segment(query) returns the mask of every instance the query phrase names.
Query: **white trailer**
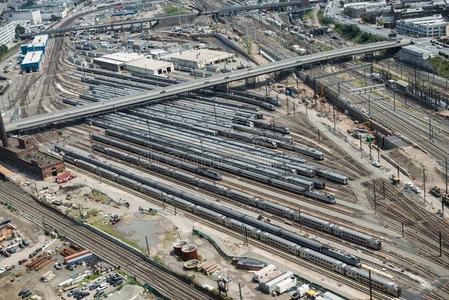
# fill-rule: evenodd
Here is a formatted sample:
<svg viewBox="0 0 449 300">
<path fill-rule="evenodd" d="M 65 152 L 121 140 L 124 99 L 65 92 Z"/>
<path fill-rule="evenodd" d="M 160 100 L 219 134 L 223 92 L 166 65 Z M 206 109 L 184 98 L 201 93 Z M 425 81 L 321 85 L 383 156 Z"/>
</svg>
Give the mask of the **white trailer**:
<svg viewBox="0 0 449 300">
<path fill-rule="evenodd" d="M 256 282 L 258 282 L 263 278 L 267 276 L 271 273 L 278 270 L 277 267 L 272 264 L 270 264 L 260 270 L 254 272 L 253 276 L 253 280 Z"/>
<path fill-rule="evenodd" d="M 288 291 L 293 288 L 297 285 L 297 278 L 293 275 L 276 284 L 273 293 L 274 293 L 278 295 L 283 294 L 283 293 Z"/>
</svg>

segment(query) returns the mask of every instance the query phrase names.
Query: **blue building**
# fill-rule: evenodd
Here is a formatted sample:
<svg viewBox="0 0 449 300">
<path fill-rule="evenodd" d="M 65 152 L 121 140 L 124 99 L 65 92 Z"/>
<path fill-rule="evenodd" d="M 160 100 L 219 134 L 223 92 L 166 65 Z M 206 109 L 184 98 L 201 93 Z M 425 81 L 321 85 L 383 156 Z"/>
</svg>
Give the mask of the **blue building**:
<svg viewBox="0 0 449 300">
<path fill-rule="evenodd" d="M 30 51 L 28 52 L 27 52 L 21 64 L 21 70 L 27 73 L 40 71 L 39 70 L 44 56 L 42 51 Z"/>
<path fill-rule="evenodd" d="M 38 51 L 42 51 L 44 54 L 45 52 L 48 41 L 49 36 L 47 35 L 37 35 L 39 36 L 35 36 L 32 42 L 26 45 L 22 45 L 21 48 L 21 53 L 25 55 L 29 52 Z"/>
</svg>

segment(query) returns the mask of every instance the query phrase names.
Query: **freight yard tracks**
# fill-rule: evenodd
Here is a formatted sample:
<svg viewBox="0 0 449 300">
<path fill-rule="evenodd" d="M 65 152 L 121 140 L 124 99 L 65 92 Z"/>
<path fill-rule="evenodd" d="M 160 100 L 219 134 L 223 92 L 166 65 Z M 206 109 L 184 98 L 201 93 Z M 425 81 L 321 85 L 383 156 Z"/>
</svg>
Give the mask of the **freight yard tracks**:
<svg viewBox="0 0 449 300">
<path fill-rule="evenodd" d="M 67 217 L 39 203 L 23 192 L 14 184 L 0 181 L 0 197 L 4 199 L 21 213 L 29 217 L 34 221 L 39 222 L 44 219 L 46 224 L 51 226 L 64 235 L 77 242 L 79 245 L 89 249 L 98 256 L 134 275 L 140 281 L 148 284 L 164 295 L 172 299 L 210 299 L 210 297 L 190 284 L 171 274 L 167 273 L 143 258 L 120 245 L 109 240 L 91 231 L 74 220 Z"/>
</svg>

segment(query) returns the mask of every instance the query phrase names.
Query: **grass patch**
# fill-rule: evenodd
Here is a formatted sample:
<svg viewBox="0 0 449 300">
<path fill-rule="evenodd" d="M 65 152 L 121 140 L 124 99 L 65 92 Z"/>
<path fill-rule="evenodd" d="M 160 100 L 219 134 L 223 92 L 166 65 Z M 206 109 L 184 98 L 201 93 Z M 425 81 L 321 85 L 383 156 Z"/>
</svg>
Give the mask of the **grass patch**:
<svg viewBox="0 0 449 300">
<path fill-rule="evenodd" d="M 113 200 L 111 198 L 102 192 L 96 189 L 93 189 L 91 193 L 87 195 L 88 197 L 97 202 L 105 203 L 109 203 Z"/>
<path fill-rule="evenodd" d="M 170 16 L 174 16 L 180 14 L 180 15 L 189 13 L 191 11 L 183 7 L 179 6 L 179 11 L 177 5 L 168 5 L 164 7 L 164 9 L 165 13 Z"/>
<path fill-rule="evenodd" d="M 319 21 L 322 26 L 326 26 L 329 25 L 334 24 L 333 19 L 325 16 L 324 15 L 324 11 L 322 10 L 320 10 L 317 15 Z"/>
<path fill-rule="evenodd" d="M 65 192 L 72 192 L 82 188 L 86 186 L 87 185 L 81 184 L 74 184 L 76 185 L 66 186 L 60 186 L 60 189 Z"/>
<path fill-rule="evenodd" d="M 334 49 L 334 48 L 326 44 L 324 44 L 316 40 L 313 42 L 316 47 L 321 51 L 329 51 Z"/>
<path fill-rule="evenodd" d="M 363 44 L 383 41 L 385 40 L 381 37 L 377 36 L 361 31 L 358 26 L 354 25 L 336 24 L 335 27 L 335 31 L 341 35 L 344 39 L 351 41 L 358 44 Z"/>
<path fill-rule="evenodd" d="M 440 76 L 448 78 L 449 76 L 449 60 L 448 60 L 441 56 L 435 56 L 430 59 L 430 62 L 436 74 Z"/>
<path fill-rule="evenodd" d="M 0 54 L 0 61 L 1 61 L 9 57 L 14 53 L 18 51 L 19 47 L 19 46 L 20 45 L 16 44 L 10 48 L 5 52 Z"/>
</svg>

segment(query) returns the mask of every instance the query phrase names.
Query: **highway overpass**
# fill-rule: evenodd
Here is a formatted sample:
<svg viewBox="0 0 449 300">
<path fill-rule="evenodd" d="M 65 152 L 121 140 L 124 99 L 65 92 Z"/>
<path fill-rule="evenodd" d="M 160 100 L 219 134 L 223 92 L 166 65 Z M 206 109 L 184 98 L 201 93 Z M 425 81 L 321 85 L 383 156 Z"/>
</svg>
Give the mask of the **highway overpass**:
<svg viewBox="0 0 449 300">
<path fill-rule="evenodd" d="M 136 95 L 115 98 L 109 101 L 101 102 L 97 102 L 69 109 L 35 116 L 19 120 L 6 125 L 6 132 L 17 132 L 49 126 L 90 116 L 106 113 L 133 106 L 154 102 L 169 96 L 173 96 L 200 89 L 210 87 L 244 79 L 297 67 L 302 65 L 360 54 L 405 46 L 411 43 L 408 39 L 403 41 L 387 41 L 334 50 L 297 57 L 280 61 L 266 65 L 225 73 L 208 78 L 200 79 L 159 88 Z"/>
<path fill-rule="evenodd" d="M 38 33 L 39 34 L 44 34 L 55 35 L 72 32 L 95 29 L 114 28 L 136 24 L 141 24 L 153 22 L 160 22 L 170 20 L 177 21 L 180 17 L 182 20 L 194 18 L 203 15 L 219 16 L 232 15 L 244 12 L 255 10 L 271 9 L 276 8 L 295 7 L 295 12 L 311 10 L 312 6 L 305 7 L 304 1 L 290 1 L 292 2 L 271 3 L 267 4 L 255 5 L 232 6 L 222 9 L 207 11 L 202 11 L 195 13 L 177 15 L 135 19 L 129 20 L 84 26 L 80 26 L 66 27 L 46 30 Z"/>
</svg>

